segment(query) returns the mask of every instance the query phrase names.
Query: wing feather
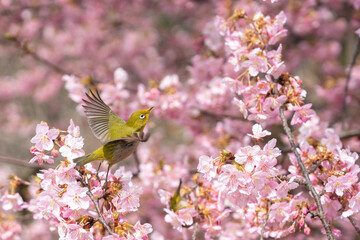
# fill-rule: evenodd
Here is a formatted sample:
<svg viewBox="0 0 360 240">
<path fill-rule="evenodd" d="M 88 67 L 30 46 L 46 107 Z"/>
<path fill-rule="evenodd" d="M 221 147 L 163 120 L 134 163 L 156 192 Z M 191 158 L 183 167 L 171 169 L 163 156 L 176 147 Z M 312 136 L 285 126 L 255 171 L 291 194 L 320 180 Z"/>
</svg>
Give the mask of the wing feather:
<svg viewBox="0 0 360 240">
<path fill-rule="evenodd" d="M 125 121 L 122 119 L 111 110 L 109 106 L 104 103 L 99 94 L 97 90 L 95 92 L 91 91 L 88 93 L 86 95 L 88 99 L 83 99 L 84 105 L 81 105 L 84 107 L 85 111 L 88 121 L 90 127 L 93 133 L 103 144 L 110 141 L 110 120 L 115 118 L 117 123 L 121 124 L 125 124 Z"/>
</svg>

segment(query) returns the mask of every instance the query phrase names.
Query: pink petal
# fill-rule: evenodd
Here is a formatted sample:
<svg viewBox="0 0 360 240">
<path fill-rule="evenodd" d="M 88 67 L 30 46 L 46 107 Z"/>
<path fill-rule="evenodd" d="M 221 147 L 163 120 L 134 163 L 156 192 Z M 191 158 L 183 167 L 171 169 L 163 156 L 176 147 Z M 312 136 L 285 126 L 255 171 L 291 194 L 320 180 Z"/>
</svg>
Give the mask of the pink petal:
<svg viewBox="0 0 360 240">
<path fill-rule="evenodd" d="M 51 149 L 55 146 L 54 145 L 53 141 L 48 138 L 44 138 L 42 142 L 42 146 L 44 150 L 53 150 Z"/>
<path fill-rule="evenodd" d="M 49 128 L 49 127 L 46 123 L 42 122 L 43 123 L 38 124 L 36 128 L 36 134 L 41 136 L 46 134 L 48 132 Z"/>
<path fill-rule="evenodd" d="M 48 131 L 48 135 L 47 133 L 48 136 L 51 140 L 56 139 L 59 134 L 59 131 L 56 129 L 51 129 Z"/>
</svg>

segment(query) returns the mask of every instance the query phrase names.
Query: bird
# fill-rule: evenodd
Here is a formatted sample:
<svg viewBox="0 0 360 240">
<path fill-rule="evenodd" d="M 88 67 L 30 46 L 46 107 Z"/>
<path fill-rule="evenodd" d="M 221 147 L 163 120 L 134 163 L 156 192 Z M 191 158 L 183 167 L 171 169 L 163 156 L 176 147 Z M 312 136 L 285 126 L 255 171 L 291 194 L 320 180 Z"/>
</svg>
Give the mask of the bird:
<svg viewBox="0 0 360 240">
<path fill-rule="evenodd" d="M 85 112 L 89 125 L 94 135 L 99 139 L 102 144 L 103 145 L 91 153 L 74 159 L 73 161 L 78 168 L 86 164 L 97 160 L 101 160 L 98 169 L 99 170 L 102 162 L 105 161 L 108 163 L 108 168 L 105 180 L 105 186 L 107 186 L 107 178 L 111 166 L 125 159 L 135 152 L 136 148 L 140 142 L 144 142 L 148 140 L 149 134 L 144 135 L 143 131 L 147 123 L 151 111 L 153 107 L 143 110 L 138 110 L 132 113 L 127 122 L 126 122 L 113 111 L 110 108 L 101 98 L 97 90 L 86 93 L 88 100 L 83 99 Z"/>
</svg>

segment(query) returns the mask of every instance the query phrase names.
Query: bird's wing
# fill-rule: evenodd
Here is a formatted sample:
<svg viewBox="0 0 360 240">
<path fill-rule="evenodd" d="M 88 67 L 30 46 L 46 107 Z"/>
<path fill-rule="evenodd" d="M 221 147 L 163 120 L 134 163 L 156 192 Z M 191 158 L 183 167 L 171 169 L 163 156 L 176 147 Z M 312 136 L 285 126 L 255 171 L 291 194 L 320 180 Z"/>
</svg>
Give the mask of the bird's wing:
<svg viewBox="0 0 360 240">
<path fill-rule="evenodd" d="M 123 144 L 124 146 L 127 145 L 133 145 L 134 143 L 145 142 L 149 140 L 150 134 L 149 133 L 145 134 L 143 133 L 145 132 L 133 132 L 133 135 L 128 135 L 128 136 L 113 140 L 110 141 L 105 144 L 110 145 Z"/>
<path fill-rule="evenodd" d="M 109 106 L 104 103 L 99 94 L 97 90 L 95 92 L 91 91 L 87 94 L 88 100 L 83 99 L 84 103 L 83 107 L 85 108 L 85 112 L 91 129 L 95 136 L 103 143 L 110 141 L 110 124 L 121 125 L 125 124 L 125 121 L 122 119 L 115 113 L 111 110 Z"/>
</svg>

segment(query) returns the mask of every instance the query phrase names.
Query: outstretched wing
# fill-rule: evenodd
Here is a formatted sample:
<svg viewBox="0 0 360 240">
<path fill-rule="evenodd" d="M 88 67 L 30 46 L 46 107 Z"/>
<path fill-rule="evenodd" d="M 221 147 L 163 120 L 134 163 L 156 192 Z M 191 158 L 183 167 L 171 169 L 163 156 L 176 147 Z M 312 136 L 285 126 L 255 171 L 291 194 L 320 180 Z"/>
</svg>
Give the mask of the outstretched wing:
<svg viewBox="0 0 360 240">
<path fill-rule="evenodd" d="M 118 126 L 125 125 L 125 121 L 112 111 L 109 106 L 104 103 L 99 94 L 97 90 L 95 92 L 91 91 L 87 94 L 88 100 L 83 99 L 85 105 L 83 105 L 91 129 L 93 133 L 103 144 L 111 140 L 110 137 L 110 126 L 120 125 Z"/>
</svg>

